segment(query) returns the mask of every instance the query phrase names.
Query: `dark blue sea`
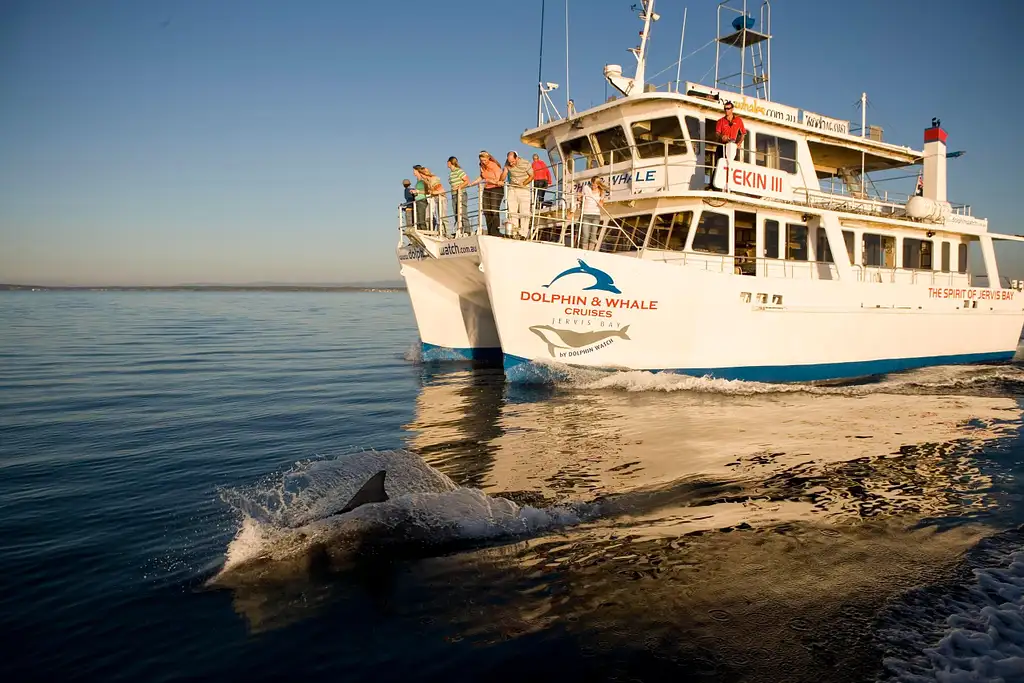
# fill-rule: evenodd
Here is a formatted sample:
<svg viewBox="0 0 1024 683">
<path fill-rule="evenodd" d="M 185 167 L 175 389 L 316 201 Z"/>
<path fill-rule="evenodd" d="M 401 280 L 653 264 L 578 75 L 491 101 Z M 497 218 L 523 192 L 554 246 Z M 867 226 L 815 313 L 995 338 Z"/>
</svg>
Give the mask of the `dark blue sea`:
<svg viewBox="0 0 1024 683">
<path fill-rule="evenodd" d="M 555 387 L 507 387 L 500 368 L 420 363 L 414 322 L 405 293 L 0 293 L 0 672 L 4 681 L 560 681 L 1024 681 L 1024 365 L 1013 363 L 935 368 L 851 382 L 796 386 L 733 382 L 642 373 L 579 373 Z M 384 469 L 387 499 L 337 515 L 367 479 Z"/>
</svg>

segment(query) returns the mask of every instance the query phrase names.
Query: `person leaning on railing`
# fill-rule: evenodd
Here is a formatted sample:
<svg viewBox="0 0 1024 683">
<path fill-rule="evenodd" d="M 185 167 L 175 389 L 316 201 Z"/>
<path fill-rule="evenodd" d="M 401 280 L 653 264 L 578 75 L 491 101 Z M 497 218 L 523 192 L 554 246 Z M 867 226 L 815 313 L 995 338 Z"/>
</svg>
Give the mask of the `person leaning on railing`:
<svg viewBox="0 0 1024 683">
<path fill-rule="evenodd" d="M 405 228 L 412 228 L 414 224 L 413 207 L 416 200 L 416 195 L 411 186 L 411 181 L 408 179 L 403 179 L 404 195 L 404 200 L 402 205 L 405 218 Z"/>
<path fill-rule="evenodd" d="M 427 226 L 428 202 L 427 198 L 428 196 L 427 185 L 421 173 L 422 165 L 413 165 L 413 170 L 414 176 L 417 180 L 413 193 L 415 199 L 414 203 L 415 225 L 418 230 L 425 230 Z"/>
<path fill-rule="evenodd" d="M 447 231 L 447 221 L 446 217 L 447 209 L 446 193 L 439 177 L 432 173 L 429 168 L 421 166 L 417 170 L 426 186 L 426 192 L 431 214 L 430 225 L 431 229 L 437 229 L 439 233 Z"/>
<path fill-rule="evenodd" d="M 523 239 L 529 239 L 533 199 L 531 189 L 534 173 L 531 164 L 521 157 L 514 151 L 510 151 L 500 178 L 503 182 L 507 177 L 510 182 L 507 207 L 509 218 L 515 228 L 514 236 Z"/>
<path fill-rule="evenodd" d="M 487 151 L 480 151 L 479 158 L 480 176 L 464 187 L 471 187 L 484 182 L 484 187 L 482 194 L 481 203 L 486 223 L 487 234 L 493 236 L 500 236 L 500 209 L 503 193 L 502 168 Z"/>
<path fill-rule="evenodd" d="M 449 169 L 449 183 L 451 189 L 453 208 L 455 215 L 455 226 L 457 233 L 467 234 L 471 233 L 468 217 L 468 205 L 466 188 L 469 184 L 469 177 L 460 166 L 458 160 L 454 155 L 448 158 L 447 165 Z"/>
<path fill-rule="evenodd" d="M 725 156 L 726 145 L 730 142 L 734 142 L 737 146 L 737 156 L 739 156 L 739 149 L 747 132 L 742 118 L 734 113 L 734 106 L 732 102 L 726 102 L 724 107 L 725 115 L 717 121 L 715 129 L 715 137 L 718 144 L 715 151 L 714 164 L 711 170 L 712 178 L 719 159 Z"/>
</svg>

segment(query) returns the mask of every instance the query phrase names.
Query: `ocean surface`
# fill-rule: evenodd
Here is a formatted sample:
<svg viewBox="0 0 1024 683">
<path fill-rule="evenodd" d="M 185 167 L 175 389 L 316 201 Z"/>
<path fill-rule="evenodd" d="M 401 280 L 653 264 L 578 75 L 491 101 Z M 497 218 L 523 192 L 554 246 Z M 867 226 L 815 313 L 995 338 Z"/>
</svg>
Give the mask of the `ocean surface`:
<svg viewBox="0 0 1024 683">
<path fill-rule="evenodd" d="M 405 293 L 16 293 L 0 293 L 0 619 L 2 680 L 493 681 L 1024 681 L 1024 364 L 934 368 L 860 381 L 809 386 L 769 385 L 639 373 L 580 373 L 558 386 L 518 388 L 505 385 L 500 368 L 420 363 L 414 322 Z M 334 515 L 381 468 L 390 500 Z"/>
</svg>

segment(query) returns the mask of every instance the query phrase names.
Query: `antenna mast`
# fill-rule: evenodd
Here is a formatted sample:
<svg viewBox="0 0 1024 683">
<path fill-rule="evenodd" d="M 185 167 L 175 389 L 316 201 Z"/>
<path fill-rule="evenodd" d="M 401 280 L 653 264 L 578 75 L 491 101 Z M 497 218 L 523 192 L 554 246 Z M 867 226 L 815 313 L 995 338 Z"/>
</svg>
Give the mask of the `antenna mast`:
<svg viewBox="0 0 1024 683">
<path fill-rule="evenodd" d="M 644 23 L 644 28 L 640 34 L 641 38 L 640 46 L 628 49 L 636 59 L 637 63 L 634 78 L 627 78 L 622 75 L 622 69 L 620 65 L 609 64 L 604 67 L 604 74 L 609 83 L 625 96 L 635 96 L 641 94 L 644 89 L 644 84 L 647 48 L 650 34 L 651 23 L 659 20 L 660 16 L 654 12 L 654 0 L 642 0 L 642 10 L 638 16 Z"/>
<path fill-rule="evenodd" d="M 543 59 L 544 33 L 545 13 L 545 0 L 542 0 L 540 31 L 540 39 L 538 67 L 538 83 L 537 126 L 543 125 L 542 105 L 544 92 L 542 63 Z"/>
</svg>

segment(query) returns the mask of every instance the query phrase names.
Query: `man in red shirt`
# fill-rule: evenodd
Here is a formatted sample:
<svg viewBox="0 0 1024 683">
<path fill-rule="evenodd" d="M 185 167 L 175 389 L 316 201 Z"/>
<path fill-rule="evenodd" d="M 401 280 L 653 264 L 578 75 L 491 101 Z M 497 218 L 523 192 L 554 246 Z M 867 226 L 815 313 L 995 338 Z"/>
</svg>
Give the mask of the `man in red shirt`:
<svg viewBox="0 0 1024 683">
<path fill-rule="evenodd" d="M 734 107 L 732 102 L 725 102 L 725 116 L 718 120 L 715 128 L 716 138 L 720 144 L 716 150 L 715 161 L 716 166 L 719 159 L 724 156 L 725 145 L 729 142 L 735 142 L 738 148 L 742 147 L 743 140 L 746 135 L 746 131 L 743 121 L 739 116 L 734 114 Z"/>
<path fill-rule="evenodd" d="M 545 188 L 552 186 L 553 180 L 550 171 L 547 165 L 540 159 L 539 155 L 535 153 L 532 158 L 533 178 L 533 185 L 536 196 L 536 208 L 541 209 L 544 205 L 550 206 L 550 203 L 545 201 Z"/>
</svg>

